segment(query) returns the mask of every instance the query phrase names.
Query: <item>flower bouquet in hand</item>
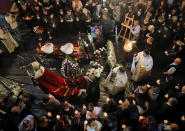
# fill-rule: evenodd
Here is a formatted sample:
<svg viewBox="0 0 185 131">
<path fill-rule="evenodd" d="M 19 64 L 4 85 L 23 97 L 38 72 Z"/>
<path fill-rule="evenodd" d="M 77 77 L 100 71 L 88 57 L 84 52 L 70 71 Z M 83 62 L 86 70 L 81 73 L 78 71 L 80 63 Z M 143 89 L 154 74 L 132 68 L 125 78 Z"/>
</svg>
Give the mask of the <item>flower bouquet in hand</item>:
<svg viewBox="0 0 185 131">
<path fill-rule="evenodd" d="M 33 29 L 33 31 L 37 34 L 42 34 L 44 32 L 44 28 L 43 28 L 39 26 L 35 26 Z"/>
</svg>

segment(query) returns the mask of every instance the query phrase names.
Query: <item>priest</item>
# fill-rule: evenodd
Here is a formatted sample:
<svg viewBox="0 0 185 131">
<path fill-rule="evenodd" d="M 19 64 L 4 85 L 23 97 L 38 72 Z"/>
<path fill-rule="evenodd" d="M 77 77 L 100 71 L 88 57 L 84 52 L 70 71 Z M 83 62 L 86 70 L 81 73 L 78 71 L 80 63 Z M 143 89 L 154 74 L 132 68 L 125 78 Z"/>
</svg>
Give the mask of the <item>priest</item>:
<svg viewBox="0 0 185 131">
<path fill-rule="evenodd" d="M 153 58 L 151 57 L 149 52 L 148 49 L 143 50 L 145 51 L 139 52 L 136 56 L 135 55 L 133 59 L 131 71 L 133 72 L 132 79 L 133 81 L 138 82 L 146 78 L 151 75 L 151 70 L 153 66 Z"/>
<path fill-rule="evenodd" d="M 34 76 L 29 72 L 27 71 L 28 76 L 29 76 L 34 80 L 35 84 L 39 86 L 39 88 L 40 88 L 46 92 L 49 93 L 53 94 L 60 97 L 68 97 L 77 95 L 80 96 L 82 92 L 86 92 L 86 89 L 84 89 L 88 84 L 87 80 L 83 77 L 71 80 L 66 78 L 61 77 L 52 72 L 46 68 L 42 66 L 37 62 L 33 62 L 32 65 L 34 72 Z"/>
</svg>

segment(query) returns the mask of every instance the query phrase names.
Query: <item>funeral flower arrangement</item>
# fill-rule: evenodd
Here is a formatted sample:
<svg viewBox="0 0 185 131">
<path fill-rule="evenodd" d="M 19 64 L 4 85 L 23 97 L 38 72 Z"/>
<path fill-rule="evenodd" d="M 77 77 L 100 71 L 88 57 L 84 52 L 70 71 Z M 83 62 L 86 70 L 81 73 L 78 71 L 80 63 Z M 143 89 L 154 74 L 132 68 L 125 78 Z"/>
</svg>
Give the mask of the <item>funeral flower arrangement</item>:
<svg viewBox="0 0 185 131">
<path fill-rule="evenodd" d="M 53 53 L 53 49 L 54 47 L 53 43 L 48 42 L 46 43 L 45 44 L 45 45 L 41 47 L 41 51 L 47 54 L 49 54 Z"/>
<path fill-rule="evenodd" d="M 102 55 L 106 49 L 103 47 L 101 48 L 100 48 L 94 51 L 94 53 L 95 57 L 100 58 L 102 57 Z"/>
<path fill-rule="evenodd" d="M 73 60 L 68 56 L 69 57 L 66 57 L 64 61 L 62 63 L 61 69 L 61 73 L 64 77 L 71 78 L 76 77 L 80 74 L 77 73 L 80 73 L 79 69 L 80 71 L 79 64 Z"/>
<path fill-rule="evenodd" d="M 114 67 L 116 64 L 116 58 L 115 53 L 114 46 L 111 41 L 108 41 L 107 44 L 107 51 L 108 65 L 109 63 L 110 67 Z"/>
<path fill-rule="evenodd" d="M 70 55 L 71 54 L 73 53 L 74 47 L 72 43 L 68 43 L 60 47 L 60 50 L 66 54 Z"/>
<path fill-rule="evenodd" d="M 22 90 L 21 86 L 20 86 L 17 84 L 15 88 L 14 87 L 12 91 L 14 95 L 14 97 L 17 97 Z"/>
<path fill-rule="evenodd" d="M 91 68 L 87 71 L 86 75 L 93 75 L 99 78 L 100 77 L 102 72 L 103 72 L 104 67 L 98 62 L 94 61 L 92 61 L 91 60 L 90 65 L 92 68 Z"/>
<path fill-rule="evenodd" d="M 9 88 L 4 88 L 0 89 L 0 97 L 7 97 L 12 96 L 14 102 L 16 102 L 19 95 L 23 90 L 23 88 L 21 88 L 25 85 L 24 84 L 15 82 L 16 81 L 11 80 L 7 78 L 1 77 L 1 80 L 0 81 L 4 84 L 2 85 L 7 87 Z"/>
<path fill-rule="evenodd" d="M 44 32 L 44 28 L 42 28 L 39 26 L 35 26 L 33 29 L 33 30 L 36 34 L 40 34 Z"/>
</svg>

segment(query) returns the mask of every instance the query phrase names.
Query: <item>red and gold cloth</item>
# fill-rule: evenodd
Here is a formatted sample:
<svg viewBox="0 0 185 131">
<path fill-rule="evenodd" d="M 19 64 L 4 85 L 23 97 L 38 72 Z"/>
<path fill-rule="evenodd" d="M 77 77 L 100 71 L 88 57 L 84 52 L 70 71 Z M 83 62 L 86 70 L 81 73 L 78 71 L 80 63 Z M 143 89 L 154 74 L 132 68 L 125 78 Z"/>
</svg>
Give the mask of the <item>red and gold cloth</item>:
<svg viewBox="0 0 185 131">
<path fill-rule="evenodd" d="M 74 80 L 73 81 L 66 78 L 61 77 L 52 72 L 45 68 L 45 70 L 42 76 L 36 79 L 36 82 L 40 88 L 46 91 L 48 91 L 56 95 L 57 96 L 61 96 L 66 97 L 76 95 L 80 92 L 80 88 L 85 88 L 87 84 L 86 80 L 82 77 Z"/>
</svg>

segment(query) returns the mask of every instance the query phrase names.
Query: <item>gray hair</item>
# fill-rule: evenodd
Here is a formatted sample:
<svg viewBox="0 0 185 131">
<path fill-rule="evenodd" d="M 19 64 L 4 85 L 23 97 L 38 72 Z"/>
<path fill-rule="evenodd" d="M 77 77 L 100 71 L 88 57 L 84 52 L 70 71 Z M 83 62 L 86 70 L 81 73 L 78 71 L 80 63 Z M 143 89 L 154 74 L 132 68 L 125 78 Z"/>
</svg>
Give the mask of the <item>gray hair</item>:
<svg viewBox="0 0 185 131">
<path fill-rule="evenodd" d="M 155 29 L 155 26 L 153 25 L 149 25 L 148 28 L 149 31 L 151 31 Z"/>
<path fill-rule="evenodd" d="M 177 22 L 178 21 L 178 17 L 176 16 L 172 16 L 172 20 L 173 22 Z"/>
</svg>

